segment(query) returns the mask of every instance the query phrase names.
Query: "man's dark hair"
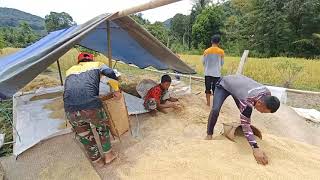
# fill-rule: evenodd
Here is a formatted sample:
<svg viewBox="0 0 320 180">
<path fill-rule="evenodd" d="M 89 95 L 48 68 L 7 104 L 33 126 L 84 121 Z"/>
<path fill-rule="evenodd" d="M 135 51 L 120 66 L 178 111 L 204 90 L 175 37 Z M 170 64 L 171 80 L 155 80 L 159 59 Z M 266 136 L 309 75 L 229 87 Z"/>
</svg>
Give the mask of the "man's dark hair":
<svg viewBox="0 0 320 180">
<path fill-rule="evenodd" d="M 171 77 L 168 75 L 163 75 L 161 78 L 161 83 L 170 82 L 171 84 Z"/>
<path fill-rule="evenodd" d="M 221 40 L 220 35 L 213 35 L 211 39 L 211 43 L 215 44 L 219 44 L 220 42 L 220 38 Z"/>
<path fill-rule="evenodd" d="M 279 108 L 280 106 L 280 102 L 278 98 L 274 96 L 266 96 L 262 99 L 266 106 L 271 112 L 272 113 L 276 112 Z"/>
</svg>

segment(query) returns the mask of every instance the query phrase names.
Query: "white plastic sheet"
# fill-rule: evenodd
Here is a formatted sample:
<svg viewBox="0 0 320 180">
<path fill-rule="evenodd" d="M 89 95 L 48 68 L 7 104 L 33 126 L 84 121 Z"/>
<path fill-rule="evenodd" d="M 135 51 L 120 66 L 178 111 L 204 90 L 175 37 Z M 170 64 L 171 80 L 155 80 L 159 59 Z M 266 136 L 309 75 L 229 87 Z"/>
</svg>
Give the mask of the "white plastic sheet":
<svg viewBox="0 0 320 180">
<path fill-rule="evenodd" d="M 3 146 L 4 142 L 5 134 L 0 134 L 0 148 Z"/>
<path fill-rule="evenodd" d="M 63 92 L 63 87 L 54 87 L 52 88 L 42 88 L 35 92 L 23 95 L 24 94 L 16 94 L 14 97 L 13 114 L 14 112 L 14 124 L 18 132 L 18 134 L 14 131 L 15 132 L 14 136 L 15 142 L 13 149 L 13 154 L 17 156 L 38 143 L 43 140 L 54 137 L 60 135 L 72 132 L 71 128 L 62 128 L 66 121 L 63 119 L 51 119 L 49 114 L 53 112 L 44 108 L 45 105 L 53 102 L 56 98 L 50 99 L 45 99 L 30 101 L 32 97 L 49 93 L 59 92 Z M 144 101 L 141 99 L 126 93 L 124 93 L 125 100 L 129 115 L 139 114 L 149 112 L 144 108 L 143 103 Z M 110 92 L 109 86 L 100 82 L 100 93 L 106 93 Z"/>
<path fill-rule="evenodd" d="M 286 88 L 271 86 L 267 86 L 267 87 L 271 92 L 272 95 L 277 97 L 280 101 L 281 103 L 286 104 L 287 100 L 287 95 Z"/>
<path fill-rule="evenodd" d="M 311 109 L 297 108 L 293 108 L 297 113 L 299 115 L 302 117 L 304 117 L 304 118 L 316 123 L 320 123 L 320 112 L 315 109 Z"/>
<path fill-rule="evenodd" d="M 128 113 L 130 115 L 134 115 L 138 114 L 147 113 L 148 111 L 144 108 L 143 103 L 144 105 L 144 100 L 135 96 L 131 95 L 127 93 L 124 93 L 125 102 L 127 107 Z M 106 94 L 110 93 L 110 87 L 106 84 L 101 82 L 107 82 L 107 78 L 103 77 L 100 84 L 100 90 L 99 88 L 100 95 Z"/>
<path fill-rule="evenodd" d="M 39 89 L 36 93 L 24 95 L 14 95 L 14 105 L 13 109 L 14 113 L 14 124 L 19 135 L 15 134 L 14 136 L 15 142 L 13 149 L 13 155 L 17 156 L 29 148 L 40 142 L 42 140 L 59 135 L 71 132 L 71 128 L 60 129 L 65 122 L 65 120 L 53 119 L 49 117 L 51 111 L 43 108 L 45 105 L 55 100 L 53 99 L 44 99 L 33 101 L 29 101 L 33 96 L 38 95 L 62 91 L 62 87 L 56 87 L 52 88 L 44 89 Z"/>
</svg>

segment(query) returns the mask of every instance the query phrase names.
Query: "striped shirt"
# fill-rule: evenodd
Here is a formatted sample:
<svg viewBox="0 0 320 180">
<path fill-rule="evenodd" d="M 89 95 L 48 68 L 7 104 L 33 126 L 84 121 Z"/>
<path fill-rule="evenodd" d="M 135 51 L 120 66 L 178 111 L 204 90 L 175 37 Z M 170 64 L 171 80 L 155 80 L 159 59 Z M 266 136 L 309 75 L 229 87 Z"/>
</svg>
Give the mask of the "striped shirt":
<svg viewBox="0 0 320 180">
<path fill-rule="evenodd" d="M 221 69 L 224 63 L 224 50 L 216 46 L 212 46 L 204 51 L 203 57 L 202 62 L 203 60 L 204 72 L 205 76 L 220 77 L 221 77 Z"/>
<path fill-rule="evenodd" d="M 250 126 L 251 124 L 251 116 L 252 110 L 257 101 L 264 97 L 264 96 L 271 95 L 271 92 L 263 85 L 245 76 L 241 75 L 230 75 L 222 78 L 219 84 L 226 90 L 235 98 L 239 101 L 239 109 L 241 113 L 240 118 L 241 125 L 245 136 L 252 147 L 258 147 L 252 130 Z"/>
<path fill-rule="evenodd" d="M 248 141 L 251 147 L 258 147 L 252 130 L 250 124 L 251 126 L 251 118 L 250 118 L 252 110 L 256 102 L 263 97 L 267 95 L 271 95 L 269 91 L 267 90 L 265 90 L 254 96 L 248 98 L 244 100 L 240 100 L 239 98 L 240 106 L 239 104 L 239 109 L 241 113 L 240 116 L 240 120 L 241 124 L 244 134 Z M 250 113 L 247 116 L 246 111 Z"/>
</svg>

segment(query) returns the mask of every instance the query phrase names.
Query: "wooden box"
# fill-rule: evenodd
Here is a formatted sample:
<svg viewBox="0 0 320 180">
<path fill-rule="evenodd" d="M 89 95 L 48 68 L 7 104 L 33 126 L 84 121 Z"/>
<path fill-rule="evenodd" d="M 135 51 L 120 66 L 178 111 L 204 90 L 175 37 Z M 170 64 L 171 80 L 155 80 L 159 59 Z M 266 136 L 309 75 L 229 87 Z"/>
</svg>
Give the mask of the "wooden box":
<svg viewBox="0 0 320 180">
<path fill-rule="evenodd" d="M 106 112 L 109 117 L 110 130 L 113 136 L 119 137 L 130 129 L 130 126 L 128 114 L 123 93 L 121 93 L 120 99 L 115 99 L 111 94 L 106 96 L 102 96 L 100 97 L 103 103 L 103 106 Z"/>
</svg>

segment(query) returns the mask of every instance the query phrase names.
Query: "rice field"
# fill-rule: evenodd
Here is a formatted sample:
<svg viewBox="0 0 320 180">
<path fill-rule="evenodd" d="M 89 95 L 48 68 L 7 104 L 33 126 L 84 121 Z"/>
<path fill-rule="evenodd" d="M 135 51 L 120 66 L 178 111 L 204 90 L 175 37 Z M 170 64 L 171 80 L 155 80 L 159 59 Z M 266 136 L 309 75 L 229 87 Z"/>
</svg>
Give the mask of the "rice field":
<svg viewBox="0 0 320 180">
<path fill-rule="evenodd" d="M 320 59 L 314 60 L 309 60 L 301 58 L 289 58 L 285 57 L 267 58 L 251 58 L 249 57 L 244 69 L 244 75 L 248 76 L 262 83 L 270 85 L 279 86 L 284 86 L 285 80 L 287 80 L 289 75 L 294 76 L 294 80 L 290 88 L 316 91 L 320 91 Z M 202 56 L 198 55 L 180 55 L 181 59 L 185 62 L 191 67 L 196 70 L 199 76 L 203 76 Z M 75 49 L 71 49 L 70 51 L 60 58 L 60 63 L 63 76 L 66 70 L 76 63 L 77 56 L 79 52 Z M 225 63 L 222 70 L 223 75 L 235 73 L 237 69 L 240 59 L 240 57 L 225 57 Z M 141 75 L 145 74 L 145 71 L 127 66 L 122 64 L 117 64 L 116 68 L 124 73 L 128 73 L 134 75 Z M 302 68 L 300 72 L 296 73 L 292 72 L 290 73 L 290 67 L 286 70 L 278 68 L 278 65 L 282 63 L 284 66 L 283 62 L 289 62 L 288 67 L 292 64 L 299 66 Z M 10 48 L 6 48 L 1 50 L 0 57 L 7 54 L 17 51 L 19 49 Z M 95 60 L 103 62 L 107 64 L 108 61 L 106 57 L 102 55 L 95 57 Z M 55 62 L 47 70 L 55 71 L 57 70 L 57 66 Z"/>
<path fill-rule="evenodd" d="M 316 91 L 320 91 L 320 59 L 314 60 L 309 60 L 301 58 L 289 58 L 285 57 L 267 58 L 251 58 L 249 57 L 245 65 L 244 71 L 244 75 L 248 76 L 262 83 L 270 85 L 280 86 L 284 86 L 284 81 L 288 79 L 289 74 L 295 76 L 294 80 L 290 88 Z M 198 75 L 203 76 L 202 56 L 196 55 L 181 55 L 180 58 L 197 71 Z M 240 57 L 225 57 L 225 63 L 222 70 L 223 75 L 235 73 L 240 61 Z M 293 64 L 301 67 L 303 69 L 298 73 L 292 73 L 289 66 Z M 287 69 L 279 69 L 278 66 L 279 64 L 286 65 L 285 62 L 289 62 Z"/>
</svg>

